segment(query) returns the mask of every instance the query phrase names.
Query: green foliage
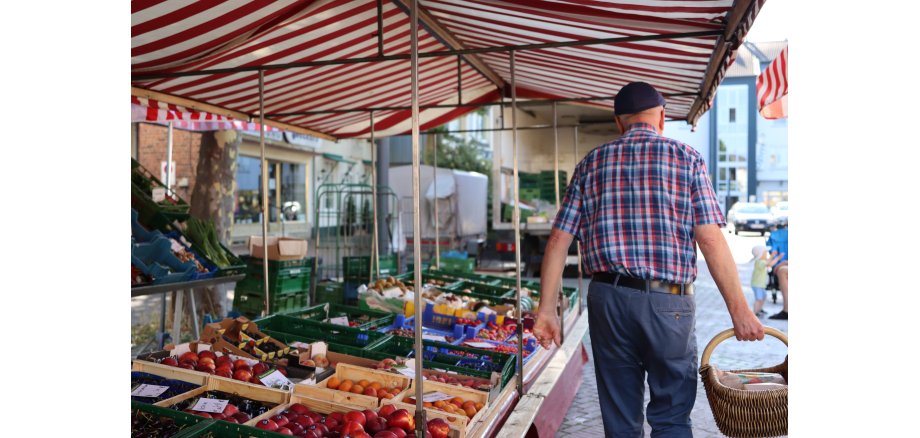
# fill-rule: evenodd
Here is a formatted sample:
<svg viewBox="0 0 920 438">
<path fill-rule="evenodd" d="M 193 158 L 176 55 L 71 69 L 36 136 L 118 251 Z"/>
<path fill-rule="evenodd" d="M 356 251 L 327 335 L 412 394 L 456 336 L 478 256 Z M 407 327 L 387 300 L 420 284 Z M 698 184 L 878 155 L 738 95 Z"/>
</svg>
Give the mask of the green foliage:
<svg viewBox="0 0 920 438">
<path fill-rule="evenodd" d="M 440 134 L 435 136 L 436 140 L 435 147 L 437 147 L 437 167 L 477 172 L 491 177 L 492 161 L 482 152 L 488 148 L 488 144 L 480 139 L 471 136 L 467 137 L 460 134 Z M 428 165 L 434 165 L 434 153 L 426 153 L 424 163 Z M 431 130 L 433 132 L 447 132 L 445 125 Z"/>
</svg>

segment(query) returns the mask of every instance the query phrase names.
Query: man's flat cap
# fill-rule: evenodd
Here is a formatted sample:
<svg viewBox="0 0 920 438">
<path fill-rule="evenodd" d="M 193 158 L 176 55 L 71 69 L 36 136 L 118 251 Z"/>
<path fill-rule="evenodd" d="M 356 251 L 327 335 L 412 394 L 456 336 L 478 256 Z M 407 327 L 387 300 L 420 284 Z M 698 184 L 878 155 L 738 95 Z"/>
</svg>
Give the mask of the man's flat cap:
<svg viewBox="0 0 920 438">
<path fill-rule="evenodd" d="M 643 82 L 632 82 L 623 87 L 616 95 L 614 101 L 614 111 L 615 115 L 633 114 L 658 106 L 664 107 L 667 104 L 664 98 L 654 87 L 647 83 Z"/>
</svg>

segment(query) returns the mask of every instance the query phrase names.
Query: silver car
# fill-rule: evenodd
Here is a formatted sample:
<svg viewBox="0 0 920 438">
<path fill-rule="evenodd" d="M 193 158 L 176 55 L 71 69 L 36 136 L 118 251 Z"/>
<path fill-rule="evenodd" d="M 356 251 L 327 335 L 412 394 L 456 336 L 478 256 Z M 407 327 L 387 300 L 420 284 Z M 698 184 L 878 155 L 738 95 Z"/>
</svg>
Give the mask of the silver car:
<svg viewBox="0 0 920 438">
<path fill-rule="evenodd" d="M 727 221 L 733 228 L 736 234 L 741 231 L 747 231 L 758 232 L 762 235 L 773 229 L 773 217 L 766 205 L 761 203 L 737 202 L 731 208 L 728 213 Z"/>
</svg>

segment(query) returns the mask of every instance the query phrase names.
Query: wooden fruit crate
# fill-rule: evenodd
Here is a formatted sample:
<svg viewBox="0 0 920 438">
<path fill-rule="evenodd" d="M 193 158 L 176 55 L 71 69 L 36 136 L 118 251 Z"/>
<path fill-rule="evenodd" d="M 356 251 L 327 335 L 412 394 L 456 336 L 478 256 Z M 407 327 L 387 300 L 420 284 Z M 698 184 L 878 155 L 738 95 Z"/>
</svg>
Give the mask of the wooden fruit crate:
<svg viewBox="0 0 920 438">
<path fill-rule="evenodd" d="M 188 399 L 198 396 L 208 391 L 220 391 L 236 395 L 253 400 L 277 404 L 277 406 L 245 423 L 246 425 L 253 426 L 260 420 L 277 415 L 288 402 L 290 398 L 289 392 L 229 379 L 211 376 L 208 380 L 207 384 L 197 389 L 175 397 L 156 403 L 155 406 L 169 407 Z"/>
<path fill-rule="evenodd" d="M 377 397 L 330 389 L 326 385 L 331 377 L 313 385 L 298 384 L 294 386 L 294 395 L 310 397 L 337 403 L 375 409 L 382 404 Z M 339 363 L 333 376 L 342 381 L 348 379 L 356 383 L 363 379 L 373 382 L 380 382 L 383 387 L 390 388 L 396 387 L 406 388 L 410 385 L 411 379 L 399 374 L 384 372 L 343 363 Z M 395 400 L 398 396 L 391 399 Z"/>
<path fill-rule="evenodd" d="M 132 361 L 132 371 L 138 371 L 153 374 L 170 379 L 180 380 L 204 386 L 212 375 L 204 372 L 166 365 L 148 361 L 136 359 Z"/>
<path fill-rule="evenodd" d="M 430 382 L 426 380 L 423 387 L 426 393 L 437 391 L 446 394 L 459 397 L 466 401 L 481 402 L 484 406 L 471 418 L 465 415 L 451 413 L 434 408 L 425 408 L 427 418 L 441 418 L 447 421 L 451 428 L 456 428 L 459 433 L 458 438 L 465 438 L 482 418 L 488 409 L 489 394 L 463 387 L 435 382 Z M 415 396 L 415 380 L 411 386 L 394 399 L 384 400 L 384 404 L 392 404 L 400 408 L 405 409 L 414 414 L 416 405 L 405 400 Z"/>
</svg>

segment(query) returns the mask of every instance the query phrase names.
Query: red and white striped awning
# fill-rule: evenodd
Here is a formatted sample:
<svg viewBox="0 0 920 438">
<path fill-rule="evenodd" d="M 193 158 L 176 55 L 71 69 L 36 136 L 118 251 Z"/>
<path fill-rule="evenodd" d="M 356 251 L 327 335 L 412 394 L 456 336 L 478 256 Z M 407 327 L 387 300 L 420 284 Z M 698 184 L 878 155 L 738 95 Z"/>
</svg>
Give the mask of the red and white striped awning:
<svg viewBox="0 0 920 438">
<path fill-rule="evenodd" d="M 767 119 L 776 119 L 788 117 L 788 95 L 787 56 L 788 46 L 786 46 L 776 58 L 771 63 L 758 77 L 756 85 L 758 100 L 758 108 L 762 116 Z"/>
<path fill-rule="evenodd" d="M 162 124 L 173 123 L 174 128 L 195 131 L 236 130 L 245 130 L 258 131 L 260 124 L 236 120 L 230 117 L 192 110 L 179 105 L 165 103 L 156 100 L 131 96 L 131 105 L 132 122 L 148 122 Z M 266 126 L 266 131 L 278 131 L 280 130 L 271 126 Z"/>
<path fill-rule="evenodd" d="M 132 85 L 163 97 L 204 103 L 255 117 L 259 110 L 258 67 L 275 66 L 264 70 L 266 119 L 340 138 L 369 136 L 369 109 L 375 109 L 375 129 L 378 136 L 408 133 L 411 128 L 410 62 L 406 58 L 342 64 L 320 64 L 316 62 L 378 57 L 378 6 L 376 0 L 281 0 L 270 2 L 243 1 L 138 0 L 132 1 Z M 705 110 L 734 53 L 727 39 L 743 38 L 764 0 L 640 1 L 563 0 L 555 1 L 429 0 L 420 2 L 419 53 L 625 37 L 653 37 L 664 34 L 704 32 L 705 36 L 516 51 L 516 88 L 520 98 L 580 99 L 613 96 L 625 84 L 639 79 L 653 84 L 667 96 L 669 117 L 694 122 Z M 458 102 L 461 87 L 463 104 L 497 102 L 511 81 L 508 52 L 464 54 L 458 83 L 457 56 L 422 57 L 419 64 L 420 106 L 440 106 L 421 110 L 421 130 L 441 125 L 475 108 L 470 106 L 450 107 Z M 408 0 L 383 0 L 381 10 L 384 56 L 407 55 L 410 51 Z M 208 70 L 205 75 L 162 76 Z M 586 103 L 611 108 L 611 100 Z"/>
</svg>

